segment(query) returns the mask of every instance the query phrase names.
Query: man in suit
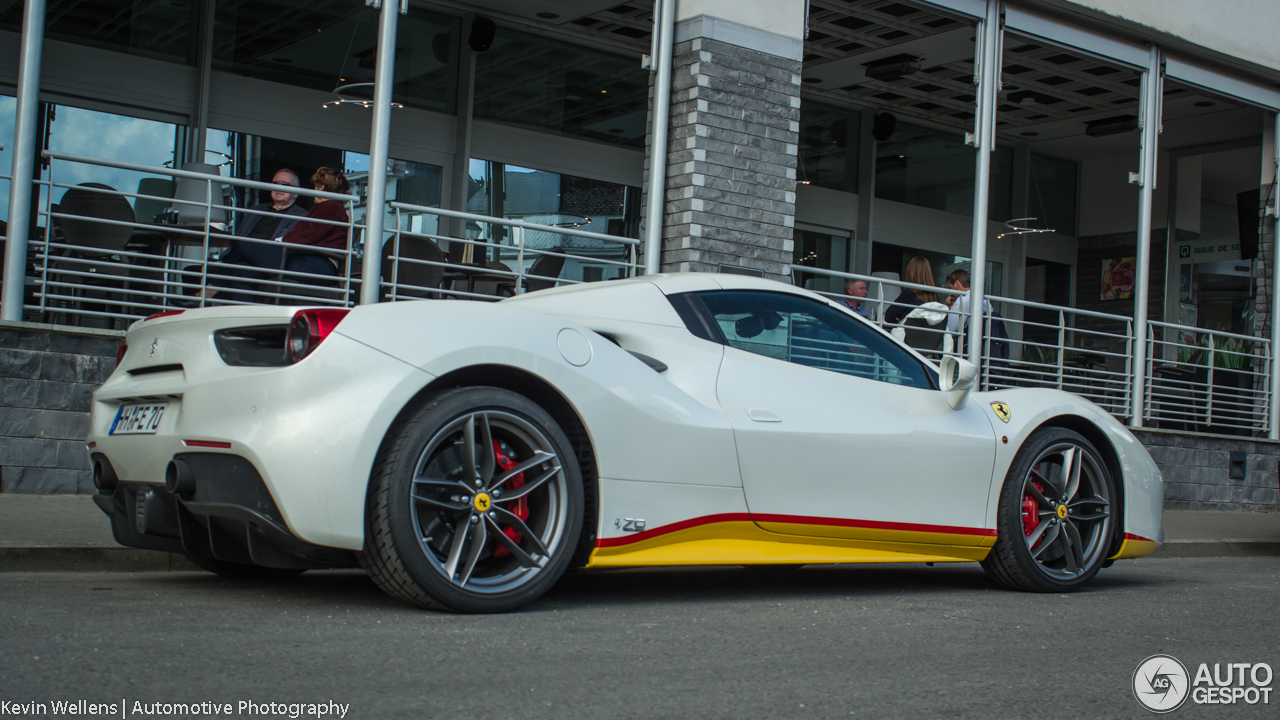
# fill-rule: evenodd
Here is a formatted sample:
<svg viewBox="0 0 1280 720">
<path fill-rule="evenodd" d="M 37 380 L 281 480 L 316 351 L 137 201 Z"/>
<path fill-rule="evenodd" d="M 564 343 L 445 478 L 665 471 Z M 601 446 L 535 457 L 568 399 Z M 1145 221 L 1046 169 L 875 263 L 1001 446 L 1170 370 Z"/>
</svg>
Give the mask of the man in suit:
<svg viewBox="0 0 1280 720">
<path fill-rule="evenodd" d="M 281 188 L 271 192 L 271 202 L 254 206 L 251 212 L 240 213 L 235 235 L 248 240 L 237 240 L 220 259 L 221 267 L 211 264 L 209 268 L 210 275 L 232 276 L 225 279 L 210 278 L 210 286 L 203 295 L 210 298 L 220 290 L 259 291 L 261 281 L 279 272 L 282 262 L 281 238 L 308 213 L 296 205 L 297 194 L 289 192 L 286 188 L 297 188 L 300 183 L 298 176 L 290 169 L 280 169 L 274 174 L 271 183 Z M 245 292 L 233 292 L 229 298 L 238 302 L 253 303 L 267 302 L 269 298 Z"/>
</svg>

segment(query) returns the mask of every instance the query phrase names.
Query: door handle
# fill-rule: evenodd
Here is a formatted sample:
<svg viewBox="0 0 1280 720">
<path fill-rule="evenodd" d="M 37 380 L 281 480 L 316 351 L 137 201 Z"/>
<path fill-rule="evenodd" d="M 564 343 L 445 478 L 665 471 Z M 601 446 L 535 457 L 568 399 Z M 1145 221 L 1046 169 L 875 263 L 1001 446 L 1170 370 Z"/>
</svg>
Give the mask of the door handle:
<svg viewBox="0 0 1280 720">
<path fill-rule="evenodd" d="M 757 422 L 781 422 L 782 418 L 767 410 L 759 409 L 748 409 L 747 414 L 750 419 Z"/>
</svg>

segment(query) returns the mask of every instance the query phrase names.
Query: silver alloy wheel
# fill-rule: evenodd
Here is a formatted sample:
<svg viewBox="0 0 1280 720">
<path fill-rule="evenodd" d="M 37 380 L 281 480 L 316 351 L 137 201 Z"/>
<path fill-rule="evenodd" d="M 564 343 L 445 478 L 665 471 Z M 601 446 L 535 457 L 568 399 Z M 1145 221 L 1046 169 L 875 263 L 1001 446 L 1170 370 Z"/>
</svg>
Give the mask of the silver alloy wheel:
<svg viewBox="0 0 1280 720">
<path fill-rule="evenodd" d="M 473 593 L 496 594 L 513 590 L 536 578 L 566 538 L 568 482 L 552 441 L 544 432 L 520 416 L 508 412 L 492 410 L 467 413 L 450 422 L 431 438 L 417 461 L 410 490 L 411 515 L 419 546 L 433 568 L 454 585 Z"/>
<path fill-rule="evenodd" d="M 1023 481 L 1021 510 L 1023 538 L 1030 556 L 1048 576 L 1058 580 L 1072 580 L 1096 564 L 1109 547 L 1111 535 L 1111 503 L 1110 492 L 1097 458 L 1082 446 L 1068 441 L 1054 444 L 1039 453 Z"/>
</svg>

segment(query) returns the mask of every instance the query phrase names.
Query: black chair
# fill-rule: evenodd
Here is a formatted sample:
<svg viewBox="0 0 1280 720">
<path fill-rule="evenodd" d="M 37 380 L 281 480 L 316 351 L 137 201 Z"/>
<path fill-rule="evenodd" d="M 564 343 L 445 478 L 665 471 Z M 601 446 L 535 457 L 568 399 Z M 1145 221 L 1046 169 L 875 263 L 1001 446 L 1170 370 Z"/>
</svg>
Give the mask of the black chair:
<svg viewBox="0 0 1280 720">
<path fill-rule="evenodd" d="M 398 244 L 392 239 L 383 244 L 382 252 L 381 275 L 383 283 L 395 283 L 395 297 L 437 298 L 446 271 L 447 255 L 431 239 L 412 237 L 401 237 L 398 246 L 398 254 L 393 256 Z M 383 302 L 390 297 L 390 288 L 383 288 L 380 293 Z M 405 260 L 414 260 L 440 264 L 428 264 L 416 262 L 402 262 Z"/>
<path fill-rule="evenodd" d="M 472 284 L 472 292 L 483 295 L 490 295 L 502 297 L 512 297 L 515 293 L 515 277 L 504 273 L 512 273 L 511 268 L 503 263 L 494 261 L 485 262 L 486 269 L 498 272 L 480 275 L 474 278 Z"/>
<path fill-rule="evenodd" d="M 115 193 L 115 188 L 99 183 L 85 183 L 67 190 L 54 212 L 75 217 L 54 217 L 53 233 L 55 241 L 73 247 L 62 250 L 59 258 L 50 260 L 50 277 L 53 281 L 75 285 L 71 288 L 45 286 L 46 297 L 65 299 L 68 307 L 80 310 L 85 300 L 94 300 L 105 309 L 112 301 L 127 302 L 131 273 L 127 259 L 120 256 L 133 233 L 132 226 L 112 223 L 131 223 L 135 221 L 133 208 L 127 199 Z M 116 304 L 116 312 L 123 314 L 127 306 Z M 78 325 L 79 312 L 73 317 Z"/>
<path fill-rule="evenodd" d="M 540 254 L 530 268 L 524 280 L 524 285 L 526 292 L 533 292 L 557 286 L 559 276 L 563 269 L 566 259 L 563 248 L 553 248 L 546 254 Z"/>
</svg>

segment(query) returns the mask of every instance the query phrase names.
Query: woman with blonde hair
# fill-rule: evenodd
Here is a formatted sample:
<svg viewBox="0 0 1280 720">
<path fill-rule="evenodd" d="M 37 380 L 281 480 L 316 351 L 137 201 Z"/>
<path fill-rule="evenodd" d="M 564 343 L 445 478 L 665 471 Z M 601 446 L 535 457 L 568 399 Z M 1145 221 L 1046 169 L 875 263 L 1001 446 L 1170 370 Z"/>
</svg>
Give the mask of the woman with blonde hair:
<svg viewBox="0 0 1280 720">
<path fill-rule="evenodd" d="M 910 313 L 913 307 L 928 303 L 938 302 L 938 295 L 934 292 L 920 290 L 904 289 L 895 300 L 885 315 L 885 320 L 887 324 L 897 325 Z M 925 257 L 917 256 L 912 258 L 908 264 L 904 278 L 906 282 L 919 285 L 935 286 L 931 265 Z"/>
</svg>

